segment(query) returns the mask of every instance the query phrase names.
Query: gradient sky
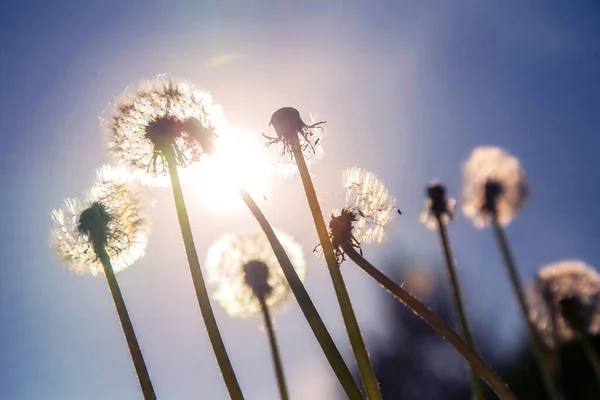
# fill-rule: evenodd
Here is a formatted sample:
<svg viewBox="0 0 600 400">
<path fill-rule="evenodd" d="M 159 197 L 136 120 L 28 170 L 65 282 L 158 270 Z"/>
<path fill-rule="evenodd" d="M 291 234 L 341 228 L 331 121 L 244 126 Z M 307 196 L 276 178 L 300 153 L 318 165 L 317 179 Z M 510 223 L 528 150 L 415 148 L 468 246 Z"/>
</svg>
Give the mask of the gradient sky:
<svg viewBox="0 0 600 400">
<path fill-rule="evenodd" d="M 525 281 L 543 264 L 566 258 L 579 258 L 599 267 L 600 171 L 600 8 L 597 1 L 528 3 L 521 1 L 388 2 L 332 1 L 327 2 L 135 1 L 5 2 L 0 8 L 0 131 L 2 135 L 0 213 L 0 386 L 3 400 L 48 399 L 127 400 L 141 397 L 104 278 L 74 276 L 59 265 L 48 248 L 51 210 L 65 197 L 77 196 L 90 185 L 95 168 L 108 161 L 100 116 L 127 86 L 162 73 L 184 78 L 213 93 L 231 123 L 256 132 L 265 131 L 272 111 L 290 104 L 306 115 L 312 112 L 327 120 L 326 155 L 313 169 L 324 211 L 340 205 L 340 169 L 355 165 L 374 170 L 396 195 L 404 215 L 396 220 L 386 245 L 364 247 L 372 261 L 390 260 L 399 252 L 425 263 L 439 259 L 436 237 L 417 223 L 426 182 L 440 178 L 456 196 L 460 188 L 460 164 L 476 145 L 502 145 L 521 159 L 532 188 L 532 200 L 508 230 Z M 146 257 L 118 276 L 160 399 L 226 399 L 192 290 L 171 198 L 167 189 L 146 190 L 153 203 L 153 229 Z M 508 347 L 519 339 L 523 330 L 489 231 L 476 231 L 464 217 L 451 229 L 471 312 L 497 332 L 497 342 Z M 327 271 L 309 252 L 317 242 L 298 178 L 273 181 L 263 205 L 274 225 L 297 238 L 308 253 L 307 287 L 346 357 L 350 355 Z M 293 303 L 276 318 L 292 396 L 296 399 L 330 399 L 339 389 L 298 308 Z M 217 307 L 217 316 L 247 399 L 276 399 L 277 392 L 259 319 L 233 320 Z M 254 232 L 258 227 L 244 209 L 223 214 L 195 197 L 198 188 L 186 188 L 199 255 L 203 256 L 211 242 L 226 232 Z M 385 311 L 377 312 L 381 290 L 349 263 L 344 270 L 368 343 L 385 336 Z"/>
</svg>

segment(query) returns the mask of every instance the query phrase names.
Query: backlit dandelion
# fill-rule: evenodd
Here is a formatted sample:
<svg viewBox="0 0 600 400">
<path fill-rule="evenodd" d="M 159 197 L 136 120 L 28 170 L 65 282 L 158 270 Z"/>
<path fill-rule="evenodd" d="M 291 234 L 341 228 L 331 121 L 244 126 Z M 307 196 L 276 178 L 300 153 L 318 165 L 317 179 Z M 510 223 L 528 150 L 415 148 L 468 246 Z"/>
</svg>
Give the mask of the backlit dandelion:
<svg viewBox="0 0 600 400">
<path fill-rule="evenodd" d="M 277 136 L 273 137 L 263 134 L 264 137 L 268 139 L 267 146 L 278 144 L 283 158 L 278 164 L 279 171 L 282 175 L 287 176 L 295 174 L 298 170 L 292 150 L 293 137 L 298 138 L 299 144 L 308 166 L 316 159 L 321 158 L 323 154 L 322 141 L 325 131 L 322 125 L 327 121 L 317 121 L 311 116 L 308 124 L 303 121 L 298 110 L 291 107 L 285 107 L 278 110 L 272 115 L 269 125 L 273 127 Z"/>
<path fill-rule="evenodd" d="M 89 273 L 96 275 L 103 272 L 103 265 L 94 248 L 94 234 L 99 233 L 112 263 L 112 267 L 115 272 L 121 271 L 143 256 L 147 241 L 148 224 L 141 215 L 142 207 L 137 193 L 121 170 L 105 166 L 98 170 L 96 181 L 87 194 L 79 199 L 65 199 L 63 208 L 52 211 L 52 217 L 56 224 L 52 232 L 52 245 L 59 258 L 69 266 L 71 270 L 80 274 Z M 101 220 L 97 229 L 86 225 L 86 217 L 95 215 L 106 221 L 104 227 Z M 94 223 L 94 218 L 87 218 L 87 225 Z"/>
<path fill-rule="evenodd" d="M 343 246 L 348 245 L 355 249 L 362 255 L 361 243 L 381 243 L 385 238 L 386 228 L 398 210 L 394 197 L 390 195 L 385 186 L 373 173 L 356 167 L 343 171 L 342 175 L 345 192 L 345 207 L 333 211 L 329 224 L 329 235 L 339 264 L 345 260 Z M 318 256 L 322 255 L 322 249 L 319 244 L 314 251 Z"/>
<path fill-rule="evenodd" d="M 217 128 L 224 123 L 220 108 L 213 103 L 210 94 L 196 90 L 188 82 L 158 79 L 141 85 L 134 92 L 125 94 L 117 101 L 109 123 L 109 138 L 110 150 L 115 157 L 142 176 L 142 182 L 157 184 L 170 183 L 194 289 L 209 339 L 231 399 L 240 400 L 244 398 L 228 355 L 210 303 L 202 271 L 195 247 L 194 240 L 182 188 L 178 169 L 189 167 L 198 162 L 204 155 L 213 153 Z M 161 177 L 168 174 L 169 179 L 147 181 L 147 177 Z"/>
<path fill-rule="evenodd" d="M 385 229 L 393 218 L 398 212 L 395 198 L 389 194 L 383 182 L 376 177 L 372 172 L 356 167 L 343 171 L 342 175 L 344 188 L 346 193 L 344 209 L 351 211 L 355 214 L 356 220 L 353 224 L 353 235 L 356 240 L 361 243 L 379 243 L 383 241 L 386 233 Z"/>
<path fill-rule="evenodd" d="M 600 276 L 593 268 L 578 260 L 566 260 L 543 267 L 538 273 L 535 286 L 537 297 L 536 307 L 532 309 L 530 315 L 547 344 L 552 346 L 562 344 L 574 339 L 574 327 L 583 328 L 588 334 L 595 335 L 600 333 Z"/>
<path fill-rule="evenodd" d="M 143 395 L 145 400 L 155 400 L 156 396 L 133 326 L 114 272 L 124 269 L 142 256 L 146 243 L 146 223 L 140 215 L 140 202 L 136 193 L 125 179 L 121 171 L 106 166 L 98 170 L 96 181 L 86 196 L 81 199 L 67 199 L 63 209 L 53 211 L 52 216 L 57 225 L 52 234 L 52 244 L 59 258 L 70 266 L 72 270 L 78 273 L 104 274 L 106 278 L 132 359 Z"/>
<path fill-rule="evenodd" d="M 503 225 L 509 224 L 526 202 L 529 192 L 524 173 L 518 159 L 498 147 L 477 147 L 471 154 L 469 158 L 463 165 L 463 211 L 474 223 L 478 227 L 482 227 L 489 222 L 492 217 L 497 218 L 498 222 Z"/>
<path fill-rule="evenodd" d="M 246 318 L 261 313 L 261 308 L 257 293 L 262 293 L 269 308 L 276 308 L 283 304 L 289 299 L 291 292 L 286 280 L 268 240 L 261 234 L 240 236 L 236 235 L 226 235 L 213 244 L 207 253 L 206 262 L 207 278 L 209 283 L 213 288 L 213 296 L 231 316 Z M 283 246 L 300 278 L 304 277 L 306 267 L 303 253 L 300 246 L 289 236 L 277 231 L 277 236 Z"/>
<path fill-rule="evenodd" d="M 143 176 L 147 174 L 157 177 L 165 175 L 168 170 L 164 152 L 172 152 L 177 166 L 185 168 L 199 161 L 202 155 L 212 151 L 212 142 L 218 128 L 224 121 L 220 107 L 214 104 L 211 94 L 197 90 L 189 82 L 159 79 L 141 84 L 135 91 L 125 93 L 117 101 L 108 122 L 109 148 L 114 157 Z"/>
<path fill-rule="evenodd" d="M 421 214 L 420 219 L 423 224 L 430 229 L 437 229 L 438 225 L 438 220 L 446 226 L 453 218 L 454 215 L 455 199 L 448 199 L 445 186 L 436 182 L 432 182 L 427 188 L 425 206 Z"/>
<path fill-rule="evenodd" d="M 453 218 L 454 200 L 447 198 L 447 191 L 444 185 L 438 182 L 434 182 L 429 184 L 426 190 L 426 198 L 425 207 L 421 214 L 420 218 L 427 228 L 437 231 L 440 241 L 442 252 L 447 270 L 454 302 L 454 306 L 460 326 L 461 335 L 465 341 L 470 347 L 475 348 L 464 304 L 457 267 L 453 253 L 447 228 L 448 222 Z M 470 378 L 473 391 L 473 397 L 477 400 L 484 400 L 484 394 L 483 387 L 477 374 L 474 368 L 470 367 Z"/>
</svg>

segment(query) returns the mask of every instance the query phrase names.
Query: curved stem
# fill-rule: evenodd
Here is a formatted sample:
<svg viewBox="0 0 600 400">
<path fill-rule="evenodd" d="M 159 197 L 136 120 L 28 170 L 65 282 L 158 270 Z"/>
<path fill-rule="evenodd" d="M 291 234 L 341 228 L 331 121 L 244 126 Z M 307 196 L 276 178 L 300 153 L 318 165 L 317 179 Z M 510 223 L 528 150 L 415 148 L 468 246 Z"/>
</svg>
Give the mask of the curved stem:
<svg viewBox="0 0 600 400">
<path fill-rule="evenodd" d="M 104 269 L 108 284 L 117 312 L 135 369 L 142 392 L 145 400 L 153 400 L 157 399 L 146 364 L 143 357 L 135 332 L 114 272 L 111 263 L 108 253 L 103 245 L 94 245 L 94 249 L 102 264 Z"/>
<path fill-rule="evenodd" d="M 197 299 L 210 341 L 212 345 L 218 364 L 231 399 L 238 400 L 244 399 L 243 395 L 222 339 L 212 308 L 196 250 L 188 215 L 178 174 L 175 159 L 171 146 L 165 146 L 168 150 L 164 152 L 171 180 L 174 199 L 178 218 L 191 275 Z"/>
<path fill-rule="evenodd" d="M 259 296 L 258 298 L 263 316 L 269 342 L 277 381 L 281 400 L 288 400 L 289 398 L 283 370 L 283 365 L 281 359 L 275 334 L 269 309 L 263 296 Z"/>
<path fill-rule="evenodd" d="M 452 249 L 450 245 L 446 224 L 441 220 L 440 216 L 436 217 L 440 242 L 442 247 L 453 294 L 453 299 L 461 329 L 461 333 L 467 345 L 473 349 L 475 349 L 474 343 L 465 310 L 455 261 L 453 255 Z M 469 366 L 470 370 L 470 377 L 474 395 L 477 400 L 484 400 L 484 394 L 482 385 L 478 376 L 472 366 Z"/>
<path fill-rule="evenodd" d="M 427 307 L 411 294 L 393 281 L 371 264 L 354 249 L 349 243 L 343 246 L 344 253 L 356 264 L 362 269 L 424 320 L 444 338 L 450 342 L 461 354 L 502 400 L 516 400 L 516 397 L 507 386 L 481 358 L 473 349 L 464 342 L 462 338 L 449 327 Z"/>
<path fill-rule="evenodd" d="M 364 399 L 348 368 L 308 294 L 304 286 L 270 224 L 262 212 L 247 191 L 240 189 L 240 195 L 266 235 L 280 265 L 292 292 L 296 299 L 306 319 L 339 381 L 349 399 L 354 400 Z"/>
<path fill-rule="evenodd" d="M 314 186 L 307 167 L 297 135 L 292 135 L 292 151 L 297 164 L 311 212 L 327 264 L 349 338 L 368 399 L 373 400 L 382 399 L 378 383 L 353 309 L 348 292 L 335 255 Z"/>
<path fill-rule="evenodd" d="M 529 317 L 529 312 L 521 281 L 517 271 L 516 264 L 505 233 L 496 215 L 492 215 L 492 225 L 495 237 L 501 253 L 506 270 L 524 320 L 532 343 L 535 356 L 542 375 L 542 380 L 546 391 L 552 400 L 561 400 L 563 399 L 555 384 L 548 366 L 546 355 L 544 351 L 544 346 L 538 333 Z"/>
</svg>

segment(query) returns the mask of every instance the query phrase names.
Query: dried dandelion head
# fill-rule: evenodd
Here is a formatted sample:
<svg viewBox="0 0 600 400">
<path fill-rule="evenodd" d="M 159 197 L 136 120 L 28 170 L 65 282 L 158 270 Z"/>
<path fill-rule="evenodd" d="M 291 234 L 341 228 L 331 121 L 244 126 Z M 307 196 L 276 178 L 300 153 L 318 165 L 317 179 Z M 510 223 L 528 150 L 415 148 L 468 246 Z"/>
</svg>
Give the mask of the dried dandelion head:
<svg viewBox="0 0 600 400">
<path fill-rule="evenodd" d="M 109 148 L 113 155 L 124 164 L 143 175 L 149 173 L 153 176 L 164 176 L 168 171 L 165 158 L 166 152 L 172 152 L 177 165 L 184 168 L 199 161 L 203 154 L 212 152 L 215 132 L 223 121 L 221 108 L 213 103 L 210 93 L 195 90 L 189 82 L 159 79 L 142 84 L 134 91 L 123 95 L 116 103 L 108 124 Z"/>
<path fill-rule="evenodd" d="M 447 199 L 447 191 L 445 186 L 438 182 L 434 182 L 429 184 L 426 190 L 427 197 L 425 202 L 425 206 L 421 214 L 420 219 L 423 224 L 430 229 L 436 229 L 438 224 L 438 219 L 442 224 L 447 225 L 453 218 L 455 203 L 455 199 Z"/>
<path fill-rule="evenodd" d="M 544 267 L 538 272 L 534 292 L 532 296 L 533 307 L 531 307 L 530 318 L 535 324 L 545 342 L 550 346 L 560 345 L 573 339 L 577 332 L 582 332 L 594 335 L 600 333 L 600 276 L 593 268 L 578 260 L 566 260 Z"/>
<path fill-rule="evenodd" d="M 383 242 L 387 226 L 398 210 L 394 197 L 390 195 L 382 182 L 371 172 L 356 167 L 343 171 L 342 175 L 345 192 L 345 206 L 340 210 L 334 210 L 329 223 L 330 237 L 339 263 L 344 260 L 343 245 L 349 245 L 360 251 L 360 245 L 364 243 Z M 319 254 L 321 250 L 318 245 L 313 252 Z"/>
<path fill-rule="evenodd" d="M 52 217 L 57 226 L 52 230 L 52 246 L 58 257 L 74 271 L 81 274 L 90 273 L 94 276 L 104 271 L 98 253 L 104 248 L 111 260 L 113 270 L 117 272 L 124 269 L 143 256 L 147 241 L 147 222 L 142 218 L 140 202 L 136 192 L 130 185 L 121 171 L 106 166 L 98 170 L 96 182 L 82 199 L 65 199 L 63 208 L 52 211 Z"/>
<path fill-rule="evenodd" d="M 267 238 L 262 234 L 240 236 L 226 235 L 213 244 L 208 251 L 205 265 L 207 270 L 207 279 L 212 288 L 212 295 L 231 316 L 244 318 L 252 316 L 261 312 L 259 296 L 263 296 L 267 306 L 272 309 L 281 306 L 289 299 L 291 292 L 285 277 Z M 300 278 L 304 278 L 306 266 L 304 256 L 301 248 L 291 237 L 280 232 L 275 232 Z"/>
<path fill-rule="evenodd" d="M 524 172 L 521 167 L 518 159 L 498 147 L 479 147 L 472 151 L 470 158 L 463 164 L 463 212 L 472 219 L 477 227 L 482 227 L 490 221 L 493 216 L 497 217 L 500 224 L 505 225 L 509 224 L 526 202 L 529 191 Z"/>
<path fill-rule="evenodd" d="M 267 147 L 273 144 L 279 144 L 281 148 L 281 154 L 284 159 L 279 164 L 279 170 L 284 175 L 293 175 L 297 170 L 295 159 L 292 150 L 292 141 L 294 137 L 297 137 L 306 162 L 310 165 L 315 158 L 322 156 L 323 152 L 321 145 L 321 141 L 325 132 L 322 126 L 326 121 L 315 122 L 310 116 L 310 124 L 305 123 L 302 119 L 298 110 L 291 107 L 284 107 L 274 112 L 268 125 L 273 127 L 276 133 L 275 137 L 268 136 L 264 134 L 262 135 L 269 140 L 266 145 Z"/>
</svg>

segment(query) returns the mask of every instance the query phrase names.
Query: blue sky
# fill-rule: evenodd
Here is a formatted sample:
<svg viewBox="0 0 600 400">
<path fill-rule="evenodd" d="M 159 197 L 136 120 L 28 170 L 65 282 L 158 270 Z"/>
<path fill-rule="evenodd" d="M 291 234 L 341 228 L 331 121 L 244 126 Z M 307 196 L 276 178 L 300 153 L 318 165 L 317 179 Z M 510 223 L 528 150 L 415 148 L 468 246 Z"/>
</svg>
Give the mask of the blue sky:
<svg viewBox="0 0 600 400">
<path fill-rule="evenodd" d="M 600 7 L 593 1 L 532 4 L 516 1 L 404 2 L 315 1 L 301 2 L 149 2 L 35 2 L 3 4 L 0 13 L 0 110 L 1 153 L 0 310 L 0 384 L 5 399 L 132 399 L 140 396 L 105 282 L 100 278 L 74 276 L 60 266 L 48 249 L 51 210 L 65 197 L 79 195 L 90 184 L 95 168 L 108 161 L 100 115 L 127 86 L 163 73 L 188 79 L 212 93 L 232 123 L 257 132 L 265 131 L 272 111 L 287 104 L 327 120 L 326 155 L 313 170 L 325 211 L 340 204 L 339 170 L 355 165 L 371 169 L 387 183 L 405 214 L 394 223 L 387 244 L 364 248 L 373 261 L 389 260 L 399 251 L 425 263 L 439 259 L 436 237 L 417 223 L 426 182 L 437 177 L 457 196 L 460 189 L 460 164 L 475 146 L 492 144 L 504 147 L 521 159 L 532 187 L 532 200 L 508 231 L 524 278 L 528 281 L 539 266 L 562 258 L 579 258 L 600 267 L 598 211 L 600 96 Z M 147 190 L 146 195 L 156 202 L 148 255 L 118 277 L 161 399 L 226 398 L 199 316 L 168 190 Z M 498 341 L 507 346 L 520 338 L 521 327 L 489 231 L 476 231 L 463 217 L 451 229 L 471 312 L 498 332 Z M 304 245 L 309 261 L 307 286 L 346 356 L 350 355 L 327 272 L 308 252 L 317 241 L 298 179 L 274 180 L 263 207 L 274 224 Z M 337 387 L 295 304 L 276 317 L 293 398 L 329 399 Z M 259 319 L 233 320 L 217 308 L 217 316 L 248 399 L 277 398 Z M 202 257 L 210 243 L 226 232 L 255 232 L 257 226 L 244 209 L 220 214 L 191 196 L 188 201 L 199 253 Z M 348 263 L 345 273 L 367 340 L 373 343 L 386 332 L 378 287 Z M 212 59 L 235 54 L 228 63 L 216 66 Z"/>
</svg>

